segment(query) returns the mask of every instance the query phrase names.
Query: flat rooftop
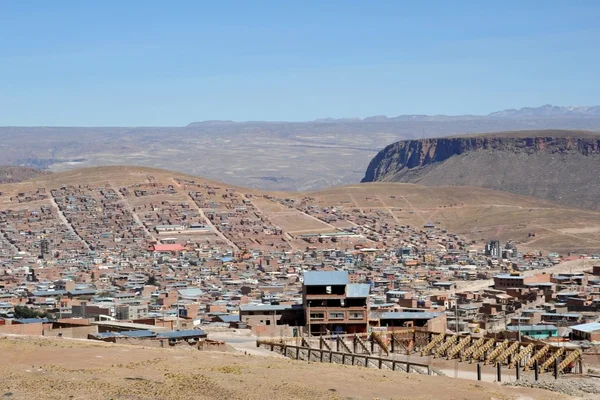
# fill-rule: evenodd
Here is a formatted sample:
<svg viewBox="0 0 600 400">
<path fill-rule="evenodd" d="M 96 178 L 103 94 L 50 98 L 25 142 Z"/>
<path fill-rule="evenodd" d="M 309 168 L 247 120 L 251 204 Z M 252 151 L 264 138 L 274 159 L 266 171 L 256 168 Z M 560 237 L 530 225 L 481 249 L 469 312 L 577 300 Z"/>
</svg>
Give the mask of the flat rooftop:
<svg viewBox="0 0 600 400">
<path fill-rule="evenodd" d="M 114 321 L 95 321 L 90 323 L 93 325 L 130 330 L 147 330 L 151 329 L 153 331 L 169 331 L 166 327 L 151 325 L 135 323 Z"/>
</svg>

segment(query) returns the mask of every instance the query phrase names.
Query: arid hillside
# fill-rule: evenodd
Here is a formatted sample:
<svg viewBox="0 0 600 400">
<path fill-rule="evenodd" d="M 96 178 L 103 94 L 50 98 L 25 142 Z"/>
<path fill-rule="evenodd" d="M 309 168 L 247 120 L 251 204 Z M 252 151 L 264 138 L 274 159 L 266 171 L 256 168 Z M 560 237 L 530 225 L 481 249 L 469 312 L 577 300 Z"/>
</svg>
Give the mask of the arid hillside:
<svg viewBox="0 0 600 400">
<path fill-rule="evenodd" d="M 9 183 L 14 183 L 23 181 L 28 180 L 41 175 L 46 175 L 50 172 L 28 167 L 14 166 L 0 166 L 0 184 Z"/>
<path fill-rule="evenodd" d="M 279 358 L 244 355 L 240 353 L 201 352 L 194 350 L 163 349 L 36 337 L 0 337 L 0 349 L 4 360 L 0 367 L 0 397 L 16 400 L 26 399 L 123 400 L 156 399 L 406 399 L 462 399 L 469 400 L 492 399 L 567 399 L 567 396 L 537 389 L 505 387 L 497 384 L 362 368 L 296 361 Z"/>
<path fill-rule="evenodd" d="M 363 182 L 408 182 L 431 186 L 475 186 L 505 191 L 516 194 L 536 197 L 572 207 L 599 210 L 600 185 L 596 184 L 600 173 L 600 134 L 591 132 L 549 130 L 545 131 L 526 131 L 450 137 L 445 138 L 401 141 L 388 146 L 378 153 L 367 169 Z"/>
<path fill-rule="evenodd" d="M 282 230 L 285 243 L 289 248 L 305 248 L 307 243 L 299 238 L 302 234 L 328 233 L 351 229 L 360 224 L 366 232 L 376 233 L 377 228 L 370 221 L 379 220 L 378 224 L 405 225 L 421 228 L 430 222 L 453 233 L 459 234 L 480 244 L 489 239 L 512 240 L 522 249 L 534 251 L 572 252 L 594 254 L 600 252 L 600 212 L 566 207 L 530 197 L 519 196 L 504 192 L 472 187 L 436 187 L 397 183 L 374 183 L 345 186 L 322 191 L 304 193 L 292 192 L 267 192 L 231 186 L 201 178 L 163 170 L 139 167 L 99 167 L 46 175 L 27 182 L 1 185 L 0 210 L 19 209 L 51 203 L 49 199 L 22 203 L 15 195 L 19 193 L 35 193 L 42 189 L 47 192 L 65 185 L 96 187 L 110 186 L 115 190 L 132 186 L 172 185 L 175 193 L 144 197 L 126 196 L 121 199 L 134 214 L 153 198 L 178 202 L 191 200 L 189 191 L 209 184 L 214 188 L 216 197 L 222 199 L 228 189 L 234 189 L 262 219 Z M 386 246 L 385 240 L 366 243 L 370 246 Z"/>
</svg>

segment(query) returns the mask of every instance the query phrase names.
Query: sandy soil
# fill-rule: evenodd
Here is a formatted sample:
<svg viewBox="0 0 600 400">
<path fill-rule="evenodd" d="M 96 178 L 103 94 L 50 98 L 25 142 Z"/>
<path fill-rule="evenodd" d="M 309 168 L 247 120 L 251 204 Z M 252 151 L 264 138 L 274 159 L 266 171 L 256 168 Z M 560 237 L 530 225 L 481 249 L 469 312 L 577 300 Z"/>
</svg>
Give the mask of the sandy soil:
<svg viewBox="0 0 600 400">
<path fill-rule="evenodd" d="M 502 399 L 564 399 L 568 397 L 537 389 L 504 387 L 491 383 L 482 383 L 444 377 L 432 377 L 356 367 L 300 362 L 284 359 L 239 354 L 148 348 L 61 339 L 13 337 L 0 337 L 0 351 L 4 360 L 0 368 L 0 397 L 14 399 L 150 399 L 375 399 Z"/>
</svg>

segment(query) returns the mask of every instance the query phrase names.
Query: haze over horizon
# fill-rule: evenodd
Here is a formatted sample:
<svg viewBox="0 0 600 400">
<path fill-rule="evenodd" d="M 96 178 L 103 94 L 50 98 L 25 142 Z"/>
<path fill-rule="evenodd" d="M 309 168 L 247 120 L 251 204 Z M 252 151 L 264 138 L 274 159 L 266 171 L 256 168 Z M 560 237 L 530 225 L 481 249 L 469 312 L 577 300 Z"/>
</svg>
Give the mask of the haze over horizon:
<svg viewBox="0 0 600 400">
<path fill-rule="evenodd" d="M 66 1 L 58 3 L 37 2 L 35 8 L 22 2 L 0 3 L 0 83 L 4 89 L 0 101 L 0 126 L 180 126 L 203 120 L 270 121 L 311 121 L 316 119 L 409 114 L 447 115 L 486 114 L 500 110 L 546 104 L 571 105 L 599 105 L 595 65 L 600 59 L 596 49 L 600 33 L 597 23 L 600 4 L 591 1 L 572 4 L 536 1 L 524 2 L 508 1 L 498 10 L 494 5 L 457 2 L 424 6 L 399 2 L 306 2 L 300 5 L 269 1 L 221 4 L 184 1 L 175 5 L 152 1 L 141 3 L 104 2 L 96 4 Z"/>
</svg>

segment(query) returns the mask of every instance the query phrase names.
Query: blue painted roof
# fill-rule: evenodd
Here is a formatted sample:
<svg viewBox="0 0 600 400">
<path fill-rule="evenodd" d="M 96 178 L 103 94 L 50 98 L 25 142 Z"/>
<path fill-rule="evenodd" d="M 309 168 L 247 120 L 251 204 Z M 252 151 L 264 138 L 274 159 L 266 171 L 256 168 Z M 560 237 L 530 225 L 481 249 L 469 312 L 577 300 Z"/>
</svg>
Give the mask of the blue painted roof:
<svg viewBox="0 0 600 400">
<path fill-rule="evenodd" d="M 508 331 L 534 331 L 532 330 L 539 331 L 556 331 L 559 329 L 554 325 L 542 324 L 539 324 L 535 325 L 515 325 L 507 326 Z"/>
<path fill-rule="evenodd" d="M 304 274 L 304 286 L 338 285 L 343 285 L 348 284 L 349 280 L 347 271 L 305 271 Z"/>
<path fill-rule="evenodd" d="M 571 329 L 580 331 L 588 333 L 600 330 L 600 322 L 591 322 L 593 323 L 589 323 L 571 326 Z"/>
<path fill-rule="evenodd" d="M 104 338 L 114 337 L 118 337 L 120 336 L 118 333 L 114 332 L 101 332 L 103 333 L 98 333 L 94 335 L 95 337 Z"/>
<path fill-rule="evenodd" d="M 195 337 L 204 336 L 208 335 L 203 331 L 198 329 L 193 329 L 191 330 L 186 330 L 167 332 L 161 332 L 158 336 L 158 338 L 165 338 L 169 339 L 174 338 L 188 338 Z"/>
<path fill-rule="evenodd" d="M 371 286 L 368 284 L 350 284 L 346 285 L 346 294 L 347 298 L 365 298 L 369 296 Z"/>
<path fill-rule="evenodd" d="M 240 316 L 237 314 L 229 314 L 227 315 L 218 315 L 218 318 L 223 322 L 229 322 L 227 323 L 234 322 L 239 322 L 240 320 Z"/>
<path fill-rule="evenodd" d="M 22 324 L 41 323 L 46 323 L 51 322 L 46 318 L 23 318 L 21 319 L 15 319 L 12 321 L 18 323 Z"/>
<path fill-rule="evenodd" d="M 53 296 L 57 296 L 66 294 L 67 292 L 63 290 L 56 290 L 52 291 L 36 291 L 31 294 L 36 297 Z"/>
</svg>

